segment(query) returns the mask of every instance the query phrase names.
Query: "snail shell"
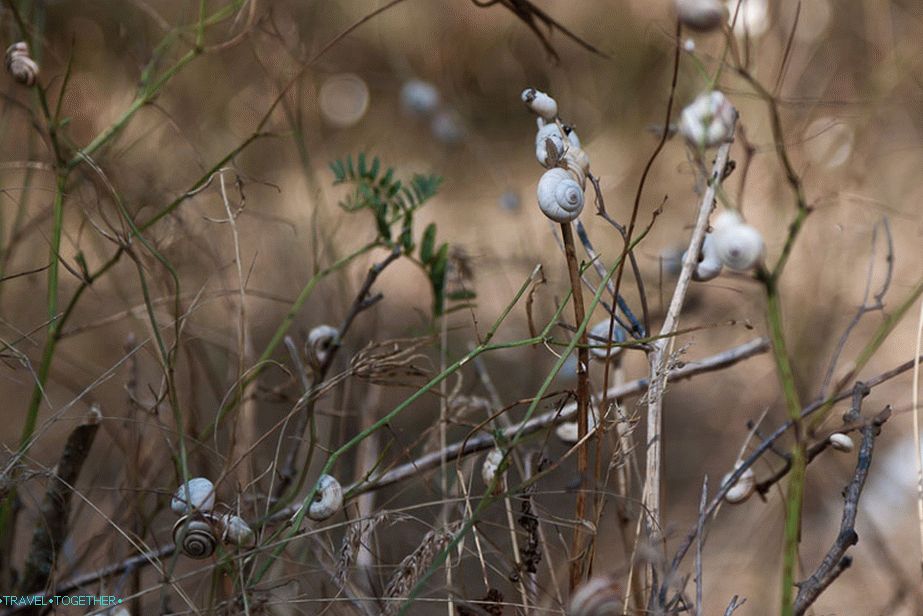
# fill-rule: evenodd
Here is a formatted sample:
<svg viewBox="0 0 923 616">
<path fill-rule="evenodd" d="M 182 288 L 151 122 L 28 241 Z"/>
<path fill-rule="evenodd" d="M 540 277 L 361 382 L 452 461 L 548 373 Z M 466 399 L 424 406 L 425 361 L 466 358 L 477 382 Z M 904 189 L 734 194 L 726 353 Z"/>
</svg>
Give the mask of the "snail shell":
<svg viewBox="0 0 923 616">
<path fill-rule="evenodd" d="M 498 448 L 493 448 L 486 456 L 481 469 L 481 475 L 485 484 L 489 486 L 493 481 L 499 468 L 504 456 L 504 452 Z"/>
<path fill-rule="evenodd" d="M 854 444 L 852 439 L 848 435 L 840 433 L 833 433 L 828 438 L 830 445 L 836 450 L 847 453 L 851 452 L 854 448 Z"/>
<path fill-rule="evenodd" d="M 756 482 L 754 470 L 747 468 L 735 484 L 729 489 L 725 495 L 725 501 L 731 504 L 739 504 L 747 501 L 754 491 Z M 722 481 L 722 486 L 729 480 L 732 474 L 730 473 L 725 475 Z"/>
<path fill-rule="evenodd" d="M 255 544 L 255 534 L 247 522 L 240 517 L 230 513 L 222 516 L 221 523 L 224 530 L 222 537 L 222 541 L 244 547 L 249 547 Z"/>
<path fill-rule="evenodd" d="M 532 112 L 547 120 L 553 120 L 557 115 L 558 109 L 556 101 L 548 95 L 534 88 L 527 88 L 521 94 L 521 99 Z"/>
<path fill-rule="evenodd" d="M 577 146 L 571 146 L 564 155 L 563 160 L 564 166 L 580 184 L 582 190 L 585 190 L 587 177 L 589 174 L 590 162 L 589 158 L 583 150 Z"/>
<path fill-rule="evenodd" d="M 436 87 L 432 84 L 428 82 L 414 79 L 404 83 L 401 89 L 400 96 L 401 103 L 404 110 L 413 115 L 429 115 L 433 113 L 437 110 L 440 100 L 440 94 Z"/>
<path fill-rule="evenodd" d="M 560 424 L 555 431 L 558 438 L 563 442 L 567 444 L 575 444 L 580 440 L 579 435 L 578 421 L 569 421 Z M 598 412 L 595 406 L 591 406 L 588 415 L 588 434 L 595 431 L 598 421 Z"/>
<path fill-rule="evenodd" d="M 314 328 L 310 331 L 306 345 L 306 353 L 312 366 L 318 368 L 325 364 L 329 359 L 333 348 L 339 336 L 339 331 L 334 327 L 327 325 L 321 325 Z"/>
<path fill-rule="evenodd" d="M 342 508 L 343 500 L 343 494 L 341 485 L 334 477 L 325 474 L 320 476 L 317 483 L 317 491 L 314 501 L 310 504 L 307 515 L 311 519 L 317 521 L 322 521 L 327 519 L 334 515 Z"/>
<path fill-rule="evenodd" d="M 611 347 L 607 348 L 607 340 L 610 340 L 609 336 L 610 320 L 607 318 L 592 327 L 589 333 L 590 354 L 594 358 L 603 361 L 614 359 L 622 351 L 621 347 Z M 613 323 L 613 328 L 611 341 L 616 344 L 623 343 L 627 340 L 627 335 L 624 329 L 617 323 Z"/>
<path fill-rule="evenodd" d="M 215 505 L 215 487 L 211 481 L 203 477 L 197 477 L 191 479 L 179 487 L 174 494 L 171 503 L 171 509 L 178 515 L 184 515 L 194 511 L 205 512 L 211 512 Z"/>
<path fill-rule="evenodd" d="M 535 146 L 536 158 L 541 165 L 547 168 L 555 167 L 564 154 L 565 150 L 564 139 L 557 124 L 553 123 L 548 123 L 540 126 L 537 132 L 535 140 Z"/>
<path fill-rule="evenodd" d="M 23 85 L 30 86 L 34 85 L 39 72 L 39 68 L 37 64 L 29 55 L 29 49 L 27 43 L 23 42 L 16 42 L 7 49 L 5 61 L 7 70 L 11 74 L 15 81 Z"/>
<path fill-rule="evenodd" d="M 731 269 L 739 271 L 746 271 L 756 266 L 760 261 L 763 255 L 764 245 L 763 239 L 758 230 L 748 224 L 738 224 L 721 227 L 714 232 L 715 246 L 719 258 L 723 264 Z"/>
<path fill-rule="evenodd" d="M 180 518 L 173 527 L 173 534 L 174 542 L 183 554 L 194 559 L 205 559 L 213 554 L 217 543 L 217 539 L 214 526 L 209 520 L 203 517 L 193 517 L 188 515 Z"/>
<path fill-rule="evenodd" d="M 581 143 L 579 138 L 573 126 L 568 125 L 564 125 L 564 131 L 569 140 L 572 147 L 581 148 Z"/>
<path fill-rule="evenodd" d="M 712 30 L 721 25 L 725 16 L 724 4 L 719 0 L 676 0 L 675 5 L 677 14 L 682 24 L 693 30 L 703 32 Z"/>
<path fill-rule="evenodd" d="M 732 139 L 734 123 L 736 116 L 736 110 L 720 91 L 716 90 L 699 95 L 690 105 L 683 109 L 680 120 L 679 129 L 688 142 L 696 147 L 706 148 L 716 146 Z"/>
<path fill-rule="evenodd" d="M 568 616 L 620 616 L 622 612 L 622 604 L 619 589 L 613 577 L 607 576 L 595 576 L 577 589 L 571 598 L 567 612 Z"/>
<path fill-rule="evenodd" d="M 700 259 L 693 273 L 693 279 L 699 281 L 707 281 L 713 279 L 719 275 L 723 267 L 722 261 L 718 253 L 717 248 L 713 234 L 710 233 L 705 235 L 703 242 Z M 683 258 L 686 257 L 684 252 Z"/>
<path fill-rule="evenodd" d="M 551 220 L 562 223 L 573 221 L 578 217 L 584 207 L 584 192 L 580 185 L 567 170 L 559 168 L 554 168 L 545 172 L 538 183 L 537 192 L 537 197 L 540 209 Z"/>
</svg>

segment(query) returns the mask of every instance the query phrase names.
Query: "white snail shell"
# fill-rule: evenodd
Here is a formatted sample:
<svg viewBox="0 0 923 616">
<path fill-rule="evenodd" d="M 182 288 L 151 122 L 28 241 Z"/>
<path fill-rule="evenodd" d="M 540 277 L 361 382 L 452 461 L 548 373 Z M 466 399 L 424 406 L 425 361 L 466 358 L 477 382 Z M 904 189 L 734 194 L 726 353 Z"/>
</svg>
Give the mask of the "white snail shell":
<svg viewBox="0 0 923 616">
<path fill-rule="evenodd" d="M 716 146 L 730 140 L 733 136 L 733 128 L 736 115 L 736 110 L 720 91 L 715 90 L 700 95 L 688 106 L 682 112 L 679 127 L 680 131 L 689 143 L 697 147 L 706 148 Z"/>
<path fill-rule="evenodd" d="M 339 336 L 339 331 L 334 327 L 327 325 L 321 325 L 312 329 L 309 334 L 306 346 L 307 355 L 310 362 L 314 367 L 319 367 L 325 364 L 328 360 L 332 351 L 333 347 Z"/>
<path fill-rule="evenodd" d="M 725 16 L 725 8 L 720 0 L 675 0 L 676 11 L 680 21 L 689 28 L 698 31 L 710 31 L 721 25 Z"/>
<path fill-rule="evenodd" d="M 183 516 L 176 523 L 173 528 L 173 534 L 174 542 L 183 554 L 194 559 L 206 559 L 214 553 L 217 542 L 214 526 L 208 519 L 199 517 Z"/>
<path fill-rule="evenodd" d="M 10 46 L 6 51 L 6 55 L 5 62 L 7 70 L 11 74 L 15 81 L 23 85 L 30 86 L 34 85 L 39 72 L 39 68 L 37 64 L 29 55 L 29 49 L 27 43 L 23 42 L 17 42 Z"/>
<path fill-rule="evenodd" d="M 197 477 L 191 479 L 176 490 L 171 502 L 171 509 L 178 515 L 184 515 L 194 511 L 205 512 L 211 512 L 215 505 L 215 487 L 211 481 L 203 477 Z"/>
<path fill-rule="evenodd" d="M 715 278 L 722 272 L 723 264 L 719 255 L 713 234 L 710 233 L 705 235 L 703 242 L 701 253 L 701 258 L 693 272 L 693 279 L 699 281 L 707 281 Z M 684 252 L 683 258 L 686 257 Z"/>
<path fill-rule="evenodd" d="M 249 547 L 255 544 L 255 535 L 252 529 L 243 518 L 230 513 L 222 516 L 221 523 L 224 530 L 222 537 L 222 541 L 244 547 Z"/>
<path fill-rule="evenodd" d="M 725 501 L 731 504 L 739 504 L 745 502 L 754 493 L 756 481 L 754 472 L 751 468 L 747 468 L 735 484 L 729 489 L 725 495 Z M 728 473 L 722 480 L 722 486 L 729 480 L 732 474 Z"/>
<path fill-rule="evenodd" d="M 481 469 L 481 475 L 485 485 L 490 485 L 494 479 L 504 456 L 504 452 L 498 448 L 493 448 L 486 456 Z"/>
<path fill-rule="evenodd" d="M 580 440 L 579 435 L 578 421 L 568 421 L 560 424 L 556 429 L 556 435 L 563 443 L 570 444 L 575 444 Z M 598 421 L 598 412 L 595 406 L 591 406 L 590 412 L 588 414 L 588 434 L 595 431 Z"/>
<path fill-rule="evenodd" d="M 558 109 L 556 101 L 548 95 L 534 88 L 527 88 L 521 94 L 521 99 L 532 112 L 547 120 L 553 120 L 557 115 Z"/>
<path fill-rule="evenodd" d="M 746 271 L 756 266 L 762 258 L 764 249 L 763 239 L 758 230 L 749 225 L 741 223 L 736 225 L 729 225 L 715 230 L 714 235 L 716 250 L 719 258 L 724 265 L 731 269 L 739 271 Z"/>
<path fill-rule="evenodd" d="M 536 158 L 541 165 L 547 168 L 551 168 L 556 166 L 558 161 L 563 157 L 565 150 L 564 138 L 557 124 L 553 123 L 548 123 L 539 127 L 535 140 L 535 146 Z"/>
<path fill-rule="evenodd" d="M 589 333 L 590 354 L 592 358 L 602 361 L 610 360 L 616 357 L 622 351 L 622 347 L 615 346 L 607 348 L 607 339 L 616 344 L 623 343 L 627 340 L 627 335 L 624 329 L 617 323 L 613 323 L 612 338 L 609 338 L 610 319 L 607 318 L 593 326 Z"/>
<path fill-rule="evenodd" d="M 567 612 L 567 616 L 620 616 L 622 612 L 622 603 L 618 587 L 615 582 L 614 578 L 607 576 L 595 576 L 577 588 L 570 601 Z"/>
<path fill-rule="evenodd" d="M 574 128 L 565 124 L 564 129 L 565 133 L 569 140 L 572 147 L 581 148 L 581 142 Z"/>
<path fill-rule="evenodd" d="M 343 494 L 341 485 L 334 477 L 325 474 L 320 476 L 317 483 L 317 492 L 314 500 L 309 506 L 307 516 L 311 519 L 317 521 L 322 521 L 327 519 L 335 514 L 342 508 L 343 500 Z"/>
<path fill-rule="evenodd" d="M 585 190 L 587 177 L 589 176 L 590 162 L 589 158 L 585 152 L 577 146 L 570 146 L 562 159 L 563 165 L 580 185 L 582 190 Z"/>
<path fill-rule="evenodd" d="M 400 96 L 401 103 L 404 109 L 409 113 L 415 115 L 429 115 L 435 112 L 438 107 L 440 100 L 440 96 L 439 92 L 435 86 L 428 82 L 414 79 L 404 83 L 401 89 Z"/>
<path fill-rule="evenodd" d="M 828 438 L 830 445 L 835 449 L 839 451 L 849 453 L 854 449 L 854 444 L 852 439 L 848 435 L 840 433 L 833 433 Z"/>
<path fill-rule="evenodd" d="M 545 172 L 538 183 L 537 192 L 537 197 L 540 208 L 547 217 L 556 222 L 565 223 L 575 220 L 580 214 L 584 205 L 584 192 L 580 185 L 568 171 L 560 168 L 554 168 Z"/>
</svg>

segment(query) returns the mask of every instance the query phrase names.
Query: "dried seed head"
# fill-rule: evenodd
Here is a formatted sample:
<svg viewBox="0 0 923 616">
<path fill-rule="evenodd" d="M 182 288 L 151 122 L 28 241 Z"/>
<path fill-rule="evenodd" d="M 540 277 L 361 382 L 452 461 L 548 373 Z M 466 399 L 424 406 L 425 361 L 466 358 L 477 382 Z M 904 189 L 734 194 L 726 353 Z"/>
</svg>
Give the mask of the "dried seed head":
<svg viewBox="0 0 923 616">
<path fill-rule="evenodd" d="M 521 94 L 521 99 L 531 111 L 546 120 L 554 120 L 557 115 L 558 109 L 556 101 L 548 95 L 534 88 L 527 88 Z"/>
<path fill-rule="evenodd" d="M 178 515 L 184 515 L 194 511 L 205 512 L 211 512 L 215 505 L 215 487 L 211 481 L 203 477 L 196 477 L 181 485 L 175 492 L 171 502 L 171 509 Z"/>
<path fill-rule="evenodd" d="M 725 16 L 725 8 L 720 0 L 675 0 L 675 5 L 678 18 L 685 26 L 697 31 L 710 31 L 720 26 Z"/>
<path fill-rule="evenodd" d="M 756 481 L 754 472 L 751 468 L 747 468 L 735 484 L 729 489 L 725 495 L 725 501 L 731 504 L 739 504 L 748 500 L 755 490 Z M 733 473 L 728 473 L 722 480 L 722 486 L 730 479 Z"/>
<path fill-rule="evenodd" d="M 719 145 L 732 139 L 734 123 L 737 111 L 720 91 L 715 90 L 700 95 L 688 106 L 682 112 L 679 127 L 680 131 L 689 143 L 695 147 L 707 148 Z"/>
<path fill-rule="evenodd" d="M 852 439 L 848 435 L 840 433 L 833 433 L 828 438 L 831 446 L 838 451 L 849 453 L 854 450 L 854 444 Z"/>
<path fill-rule="evenodd" d="M 613 577 L 607 576 L 595 576 L 577 589 L 571 598 L 567 612 L 568 616 L 617 616 L 622 614 L 622 603 L 619 590 Z"/>
<path fill-rule="evenodd" d="M 17 83 L 28 86 L 34 85 L 39 72 L 39 68 L 37 64 L 29 55 L 29 49 L 27 43 L 23 42 L 17 42 L 10 46 L 6 52 L 6 67 L 9 72 Z"/>
</svg>

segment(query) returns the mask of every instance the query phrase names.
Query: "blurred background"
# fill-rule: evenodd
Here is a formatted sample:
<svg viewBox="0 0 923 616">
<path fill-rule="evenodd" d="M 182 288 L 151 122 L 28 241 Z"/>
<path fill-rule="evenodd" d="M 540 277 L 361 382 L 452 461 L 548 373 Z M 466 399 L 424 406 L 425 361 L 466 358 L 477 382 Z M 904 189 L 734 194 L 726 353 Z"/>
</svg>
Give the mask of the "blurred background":
<svg viewBox="0 0 923 616">
<path fill-rule="evenodd" d="M 175 270 L 180 285 L 151 253 L 139 249 L 85 289 L 67 322 L 44 391 L 36 442 L 22 461 L 21 514 L 11 554 L 26 554 L 46 481 L 69 432 L 94 402 L 105 417 L 78 487 L 67 548 L 57 559 L 56 581 L 135 555 L 113 523 L 154 547 L 168 541 L 172 518 L 165 505 L 180 479 L 172 459 L 177 435 L 137 270 L 145 270 L 154 309 L 172 345 L 175 298 L 184 316 L 175 352 L 176 389 L 190 435 L 212 423 L 238 382 L 241 365 L 252 366 L 310 276 L 376 237 L 374 218 L 337 207 L 348 190 L 334 185 L 328 162 L 365 151 L 404 178 L 427 172 L 444 178 L 439 194 L 419 212 L 417 230 L 432 221 L 451 248 L 453 274 L 477 299 L 435 321 L 428 278 L 408 259 L 391 265 L 374 284 L 384 300 L 357 317 L 330 372 L 336 374 L 367 344 L 418 337 L 417 366 L 431 375 L 476 344 L 539 263 L 548 282 L 534 291 L 533 318 L 542 327 L 569 289 L 566 264 L 552 226 L 536 207 L 535 120 L 518 98 L 523 88 L 534 86 L 556 97 L 562 119 L 576 127 L 612 218 L 627 224 L 643 170 L 662 132 L 673 70 L 675 19 L 672 2 L 627 0 L 534 3 L 599 53 L 539 24 L 557 58 L 507 5 L 404 0 L 337 38 L 383 2 L 252 1 L 228 11 L 204 32 L 204 53 L 186 65 L 92 157 L 101 172 L 79 164 L 65 189 L 60 292 L 63 307 L 80 287 L 81 261 L 94 272 L 117 250 L 112 236 L 127 228 L 118 207 L 140 222 L 185 195 L 179 207 L 143 234 Z M 786 329 L 802 400 L 816 399 L 837 341 L 862 303 L 866 285 L 879 289 L 894 258 L 884 314 L 903 300 L 923 270 L 923 4 L 912 0 L 745 2 L 746 29 L 732 35 L 752 75 L 776 97 L 789 153 L 813 208 L 781 284 Z M 67 120 L 60 130 L 66 142 L 81 148 L 118 120 L 135 99 L 145 66 L 159 75 L 192 48 L 200 9 L 197 1 L 62 2 L 15 2 L 28 26 L 43 89 Z M 0 320 L 5 358 L 0 385 L 4 447 L 16 452 L 44 343 L 54 161 L 37 98 L 3 74 L 0 125 Z M 896 415 L 884 426 L 859 514 L 853 565 L 817 603 L 815 614 L 923 614 L 915 502 L 910 373 L 874 389 L 865 406 L 871 414 L 890 404 Z M 694 522 L 704 475 L 715 485 L 732 468 L 754 422 L 769 434 L 786 416 L 773 362 L 766 355 L 670 387 L 665 400 L 665 521 L 669 556 Z M 375 445 L 336 464 L 343 483 L 438 448 L 440 399 L 490 398 L 493 412 L 534 394 L 557 358 L 553 346 L 491 352 L 450 379 L 442 393 L 424 397 L 374 438 Z M 738 615 L 777 611 L 784 502 L 777 488 L 766 499 L 721 508 L 704 548 L 704 613 L 720 613 L 734 594 L 748 599 Z M 233 416 L 215 436 L 191 446 L 190 471 L 224 479 L 218 495 L 251 518 L 261 510 L 280 441 L 277 427 L 299 395 L 296 367 L 281 346 L 244 405 L 256 434 L 268 434 L 248 451 L 239 474 Z M 730 154 L 737 164 L 725 192 L 763 234 L 770 263 L 779 257 L 795 202 L 775 153 L 767 104 L 729 67 L 718 84 L 739 111 L 743 130 Z M 676 260 L 688 241 L 698 202 L 695 159 L 679 137 L 669 140 L 647 176 L 637 221 L 644 228 L 658 207 L 664 210 L 636 252 L 655 330 L 674 289 Z M 380 594 L 395 568 L 431 528 L 462 517 L 463 508 L 442 492 L 437 471 L 374 494 L 347 517 L 389 510 L 363 560 L 370 592 Z M 692 362 L 766 333 L 764 290 L 750 275 L 729 274 L 692 286 L 681 322 L 683 361 Z M 347 525 L 341 515 L 319 542 L 296 546 L 254 595 L 270 613 L 357 613 L 328 576 Z M 317 402 L 318 442 L 307 476 L 313 481 L 329 453 L 425 382 L 400 375 L 385 385 L 344 377 Z M 538 483 L 534 499 L 550 547 L 539 568 L 536 613 L 560 613 L 577 475 L 570 459 Z M 492 587 L 517 604 L 505 510 L 496 504 L 478 528 L 483 546 L 469 539 L 451 585 L 455 596 L 478 600 Z M 810 466 L 801 556 L 805 571 L 812 570 L 836 536 L 842 509 L 841 490 L 851 476 L 855 457 L 828 452 Z M 288 331 L 300 345 L 313 326 L 341 323 L 370 265 L 387 254 L 378 248 L 320 281 Z M 702 90 L 725 56 L 726 34 L 684 33 L 672 118 Z M 629 563 L 612 504 L 601 517 L 594 570 L 624 580 Z M 867 379 L 912 358 L 916 320 L 908 317 L 858 376 Z M 173 565 L 188 593 L 200 598 L 230 582 L 204 564 L 180 560 Z M 623 249 L 620 235 L 588 206 L 581 219 L 607 268 Z M 161 578 L 147 571 L 107 578 L 92 588 L 126 596 L 157 586 Z M 872 311 L 854 329 L 833 376 L 843 376 L 883 317 Z M 218 176 L 191 196 L 199 178 L 254 133 L 262 134 L 224 165 L 225 192 L 239 215 L 230 226 Z M 448 421 L 448 441 L 466 438 L 488 415 L 469 408 Z M 504 342 L 530 336 L 524 305 L 518 304 L 497 335 Z M 140 613 L 185 607 L 150 590 L 132 607 Z M 621 379 L 646 377 L 645 354 L 627 349 Z M 551 433 L 528 441 L 552 462 L 567 450 Z M 4 46 L 20 40 L 19 28 L 6 4 L 0 14 Z M 457 466 L 475 497 L 484 490 L 473 460 Z M 447 584 L 442 571 L 428 584 L 426 596 L 445 601 Z M 575 388 L 574 362 L 555 378 L 555 392 Z M 637 310 L 640 290 L 626 271 L 622 293 Z M 246 344 L 241 346 L 240 271 L 245 278 Z M 641 484 L 634 465 L 628 510 L 636 513 Z M 413 614 L 446 613 L 440 601 L 415 605 Z M 636 426 L 635 462 L 643 459 L 644 422 Z M 770 456 L 756 468 L 759 478 L 781 463 Z M 482 575 L 478 551 L 495 555 Z M 593 369 L 593 390 L 602 388 L 602 371 Z M 638 398 L 629 398 L 624 409 L 638 414 Z M 506 415 L 516 421 L 526 408 L 519 404 Z M 837 427 L 839 407 L 823 429 Z M 209 14 L 225 6 L 208 0 Z"/>
</svg>

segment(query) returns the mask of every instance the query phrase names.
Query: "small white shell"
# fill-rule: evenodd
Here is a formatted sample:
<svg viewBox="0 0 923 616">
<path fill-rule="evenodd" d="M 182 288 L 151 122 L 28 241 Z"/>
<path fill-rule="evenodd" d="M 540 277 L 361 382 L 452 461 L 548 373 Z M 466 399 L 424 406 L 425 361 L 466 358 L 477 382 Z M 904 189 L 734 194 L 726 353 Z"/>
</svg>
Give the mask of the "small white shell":
<svg viewBox="0 0 923 616">
<path fill-rule="evenodd" d="M 733 128 L 736 115 L 736 110 L 720 91 L 715 90 L 700 95 L 688 106 L 682 112 L 679 127 L 680 131 L 689 143 L 696 147 L 706 148 L 715 146 L 730 140 L 733 136 Z"/>
<path fill-rule="evenodd" d="M 556 429 L 556 435 L 563 443 L 570 444 L 575 444 L 580 440 L 579 435 L 578 421 L 570 421 L 559 424 Z M 596 430 L 598 419 L 598 412 L 594 406 L 588 416 L 588 434 Z"/>
<path fill-rule="evenodd" d="M 720 26 L 725 17 L 725 8 L 720 0 L 676 0 L 675 4 L 678 17 L 683 24 L 691 29 L 698 31 L 709 31 Z"/>
<path fill-rule="evenodd" d="M 557 116 L 558 110 L 556 101 L 548 95 L 534 88 L 527 88 L 521 94 L 521 99 L 532 112 L 547 120 L 552 120 Z"/>
<path fill-rule="evenodd" d="M 537 186 L 537 197 L 540 209 L 551 220 L 562 223 L 573 221 L 580 215 L 584 205 L 584 193 L 579 183 L 566 170 L 559 168 L 553 168 L 543 174 Z"/>
<path fill-rule="evenodd" d="M 739 271 L 745 271 L 755 267 L 763 257 L 764 243 L 762 237 L 758 230 L 748 224 L 739 224 L 725 227 L 714 232 L 715 244 L 718 256 L 723 264 L 731 269 Z"/>
<path fill-rule="evenodd" d="M 726 209 L 720 212 L 712 223 L 712 229 L 716 232 L 722 231 L 738 225 L 743 224 L 743 220 L 741 216 L 736 210 Z"/>
<path fill-rule="evenodd" d="M 839 451 L 848 453 L 854 450 L 854 444 L 852 439 L 848 435 L 840 433 L 833 433 L 828 437 L 831 447 Z"/>
<path fill-rule="evenodd" d="M 486 456 L 481 469 L 481 475 L 485 485 L 490 485 L 494 479 L 504 456 L 504 452 L 498 448 L 493 448 Z"/>
<path fill-rule="evenodd" d="M 171 502 L 171 509 L 178 515 L 184 515 L 193 511 L 209 512 L 215 507 L 215 488 L 212 482 L 205 477 L 197 477 L 191 479 L 176 490 Z"/>
<path fill-rule="evenodd" d="M 17 42 L 10 46 L 6 51 L 5 65 L 8 71 L 17 83 L 28 86 L 34 85 L 39 72 L 39 68 L 37 64 L 29 55 L 29 49 L 27 43 L 23 42 Z"/>
<path fill-rule="evenodd" d="M 414 79 L 404 83 L 401 89 L 400 96 L 401 103 L 404 110 L 413 115 L 430 115 L 437 110 L 440 100 L 440 94 L 436 87 L 432 84 L 428 82 Z"/>
<path fill-rule="evenodd" d="M 623 347 L 614 347 L 606 348 L 607 341 L 609 338 L 610 319 L 607 318 L 593 326 L 589 333 L 590 354 L 592 358 L 602 361 L 606 361 L 608 352 L 608 359 L 612 360 L 621 353 Z M 618 323 L 614 323 L 611 341 L 614 343 L 624 343 L 627 339 L 627 335 L 625 331 Z"/>
<path fill-rule="evenodd" d="M 581 148 L 581 142 L 574 128 L 566 125 L 564 127 L 565 133 L 569 140 L 572 147 Z"/>
<path fill-rule="evenodd" d="M 754 472 L 751 468 L 747 468 L 735 484 L 729 489 L 725 495 L 725 501 L 731 504 L 739 504 L 745 502 L 754 493 L 756 481 Z M 732 474 L 730 473 L 725 475 L 722 481 L 722 486 L 729 480 Z"/>
<path fill-rule="evenodd" d="M 311 365 L 317 368 L 325 364 L 328 360 L 332 351 L 333 347 L 339 336 L 339 331 L 334 327 L 327 325 L 321 325 L 314 328 L 310 331 L 306 345 L 306 352 Z"/>
<path fill-rule="evenodd" d="M 221 517 L 221 524 L 224 530 L 222 536 L 222 541 L 244 547 L 249 547 L 255 544 L 255 534 L 251 528 L 244 519 L 236 515 L 228 513 Z"/>
<path fill-rule="evenodd" d="M 317 521 L 322 521 L 327 519 L 334 515 L 342 508 L 343 500 L 343 494 L 341 485 L 334 477 L 325 474 L 320 476 L 317 483 L 317 492 L 314 500 L 309 506 L 307 516 L 311 519 Z"/>
<path fill-rule="evenodd" d="M 697 264 L 693 274 L 693 279 L 697 281 L 707 281 L 715 278 L 721 273 L 723 266 L 722 262 L 718 254 L 716 245 L 713 234 L 706 234 L 704 238 L 701 253 L 701 259 Z M 685 259 L 685 252 L 682 257 Z"/>
<path fill-rule="evenodd" d="M 567 612 L 567 616 L 618 616 L 622 614 L 622 605 L 621 594 L 614 578 L 607 576 L 595 576 L 577 588 L 570 600 Z"/>
<path fill-rule="evenodd" d="M 537 132 L 535 142 L 535 147 L 536 157 L 539 163 L 546 168 L 550 168 L 554 167 L 564 154 L 565 150 L 564 139 L 557 124 L 553 123 L 547 123 L 540 127 Z M 553 154 L 549 158 L 549 150 Z"/>
<path fill-rule="evenodd" d="M 570 146 L 562 159 L 563 165 L 580 185 L 583 191 L 586 187 L 586 180 L 589 174 L 590 162 L 588 155 L 582 149 L 577 146 Z"/>
<path fill-rule="evenodd" d="M 193 518 L 189 516 L 182 516 L 173 527 L 173 534 L 174 542 L 183 554 L 194 559 L 205 559 L 213 554 L 217 543 L 217 539 L 214 526 L 210 521 L 204 518 Z"/>
</svg>

